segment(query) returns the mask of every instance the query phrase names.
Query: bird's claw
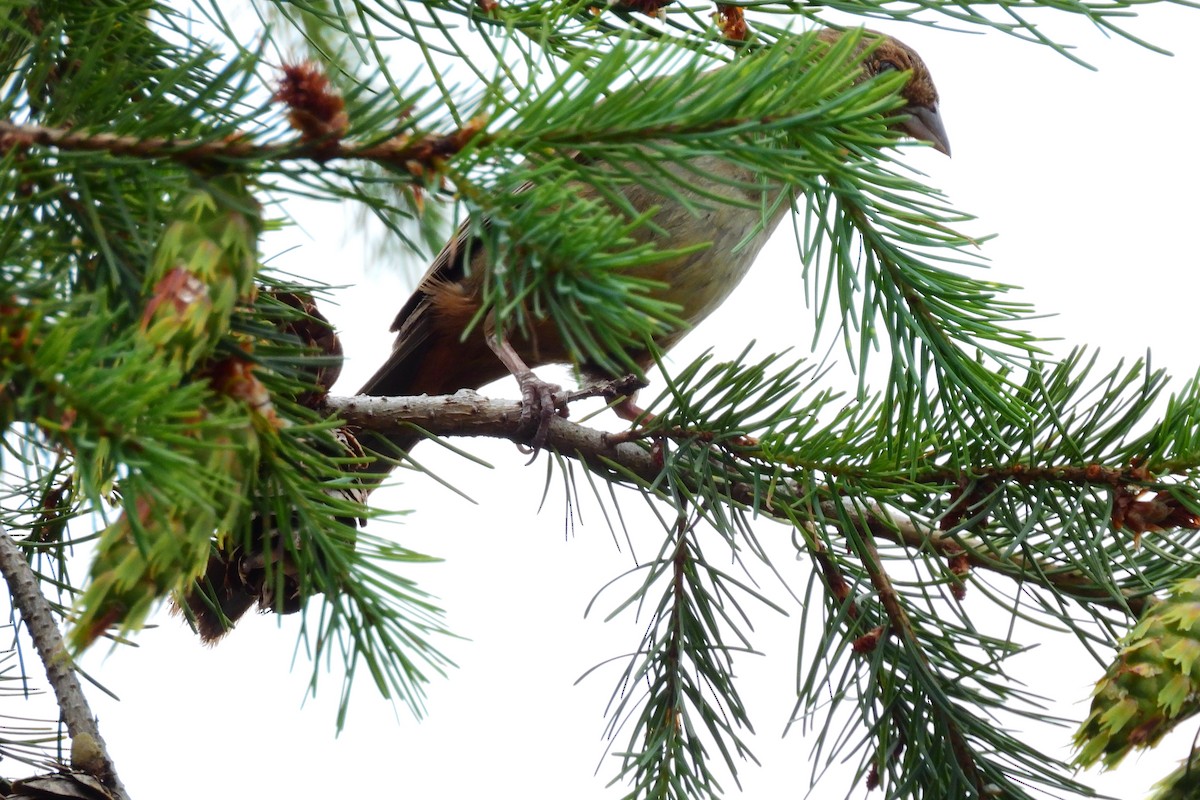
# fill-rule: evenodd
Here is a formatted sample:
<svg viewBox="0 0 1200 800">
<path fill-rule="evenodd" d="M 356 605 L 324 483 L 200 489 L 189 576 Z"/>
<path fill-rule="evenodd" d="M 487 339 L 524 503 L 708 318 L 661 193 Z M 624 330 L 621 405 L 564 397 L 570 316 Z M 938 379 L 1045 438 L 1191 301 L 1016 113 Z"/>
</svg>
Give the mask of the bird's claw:
<svg viewBox="0 0 1200 800">
<path fill-rule="evenodd" d="M 555 415 L 565 418 L 569 415 L 567 397 L 560 386 L 543 381 L 531 372 L 518 377 L 522 396 L 522 406 L 520 414 L 520 424 L 522 433 L 533 431 L 532 436 L 528 439 L 530 451 L 535 458 L 546 442 L 549 432 L 550 421 Z"/>
</svg>

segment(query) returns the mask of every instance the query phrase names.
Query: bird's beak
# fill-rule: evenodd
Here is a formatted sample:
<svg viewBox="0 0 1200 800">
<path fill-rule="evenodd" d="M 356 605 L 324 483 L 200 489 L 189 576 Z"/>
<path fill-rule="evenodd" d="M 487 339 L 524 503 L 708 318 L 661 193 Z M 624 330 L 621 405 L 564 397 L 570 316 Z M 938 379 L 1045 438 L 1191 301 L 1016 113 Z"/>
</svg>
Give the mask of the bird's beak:
<svg viewBox="0 0 1200 800">
<path fill-rule="evenodd" d="M 950 157 L 950 148 L 946 132 L 936 106 L 930 107 L 912 105 L 901 110 L 909 117 L 900 125 L 904 131 L 916 139 L 928 142 L 938 151 Z"/>
</svg>

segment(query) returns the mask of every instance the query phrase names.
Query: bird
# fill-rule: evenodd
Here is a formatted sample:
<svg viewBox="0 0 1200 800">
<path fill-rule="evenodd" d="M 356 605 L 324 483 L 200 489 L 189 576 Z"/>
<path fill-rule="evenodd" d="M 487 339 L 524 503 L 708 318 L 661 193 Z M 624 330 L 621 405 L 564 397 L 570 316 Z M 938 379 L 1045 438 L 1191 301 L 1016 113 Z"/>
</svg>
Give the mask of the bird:
<svg viewBox="0 0 1200 800">
<path fill-rule="evenodd" d="M 551 320 L 536 322 L 528 339 L 510 337 L 483 324 L 464 337 L 464 332 L 479 315 L 487 266 L 487 247 L 472 246 L 473 229 L 468 221 L 437 256 L 391 325 L 396 337 L 390 356 L 357 393 L 368 396 L 442 395 L 477 388 L 510 374 L 517 378 L 529 419 L 539 425 L 531 439 L 536 451 L 550 415 L 561 409 L 560 388 L 539 380 L 532 368 L 572 360 Z M 624 190 L 631 209 L 642 215 L 656 209 L 652 225 L 640 229 L 643 242 L 654 236 L 661 251 L 687 251 L 633 271 L 656 282 L 655 298 L 676 305 L 687 327 L 665 333 L 653 342 L 658 352 L 665 352 L 725 301 L 750 268 L 766 240 L 791 207 L 787 202 L 766 203 L 776 211 L 764 221 L 761 202 L 764 191 L 751 173 L 716 156 L 704 155 L 689 161 L 679 193 L 685 203 L 633 185 Z M 206 643 L 215 643 L 251 606 L 289 614 L 303 607 L 303 591 L 274 520 L 257 518 L 249 542 L 214 549 L 204 578 L 175 602 Z M 862 63 L 860 81 L 893 70 L 910 74 L 900 93 L 905 100 L 893 126 L 949 156 L 951 150 L 938 108 L 939 98 L 927 68 L 916 52 L 902 42 L 874 31 L 863 31 L 858 46 L 868 50 Z M 402 456 L 423 438 L 416 431 L 352 431 L 342 428 L 338 439 L 349 457 L 357 459 L 356 481 L 348 498 L 362 503 Z M 311 326 L 289 332 L 323 350 L 336 363 L 342 352 L 330 327 L 308 298 L 280 297 L 280 301 L 309 315 Z M 626 395 L 613 397 L 616 414 L 632 422 L 648 418 L 636 404 L 636 391 L 625 389 Z M 611 385 L 623 376 L 610 374 L 597 364 L 578 365 L 586 385 Z M 745 192 L 742 205 L 712 203 L 697 191 L 715 193 Z M 643 372 L 652 365 L 656 353 L 645 349 L 626 354 Z M 322 396 L 328 391 L 336 373 L 314 375 Z M 817 37 L 832 45 L 842 32 L 824 28 Z M 359 443 L 383 457 L 363 461 Z M 756 235 L 746 242 L 746 232 L 758 228 Z"/>
<path fill-rule="evenodd" d="M 560 387 L 540 382 L 532 368 L 573 360 L 551 320 L 535 321 L 531 334 L 523 339 L 479 325 L 464 338 L 464 330 L 478 318 L 487 268 L 487 247 L 472 246 L 473 229 L 468 220 L 434 260 L 390 327 L 396 336 L 391 354 L 357 394 L 380 397 L 452 394 L 463 389 L 477 389 L 511 373 L 521 386 L 524 410 L 539 406 L 542 420 L 533 441 L 535 450 L 544 432 L 548 414 L 561 405 Z M 665 352 L 723 303 L 751 267 L 765 241 L 792 207 L 786 201 L 767 205 L 776 209 L 765 221 L 760 202 L 764 194 L 752 173 L 715 155 L 702 155 L 687 164 L 688 185 L 679 190 L 690 205 L 634 185 L 624 190 L 629 205 L 640 214 L 656 209 L 652 225 L 640 228 L 642 240 L 654 239 L 660 250 L 675 250 L 706 242 L 711 245 L 632 270 L 638 277 L 652 279 L 662 287 L 653 291 L 654 298 L 676 305 L 688 327 L 666 333 L 653 343 L 659 352 Z M 893 70 L 909 74 L 900 93 L 906 104 L 897 111 L 893 127 L 949 156 L 950 147 L 939 109 L 939 96 L 926 64 L 912 48 L 884 33 L 863 29 L 859 39 L 859 54 L 866 50 L 858 82 Z M 408 452 L 421 437 L 417 432 L 403 431 L 386 435 L 372 434 L 363 443 L 378 451 L 381 444 L 395 456 Z M 635 390 L 613 399 L 617 414 L 627 420 L 646 419 L 636 404 Z M 576 365 L 586 387 L 621 379 L 594 364 Z M 749 203 L 737 205 L 708 202 L 695 189 L 724 194 L 742 192 Z M 643 372 L 653 364 L 655 355 L 649 348 L 626 354 Z M 844 33 L 826 27 L 817 37 L 831 45 Z M 379 458 L 368 471 L 386 474 L 393 462 Z M 742 241 L 755 226 L 762 226 L 750 241 Z"/>
</svg>

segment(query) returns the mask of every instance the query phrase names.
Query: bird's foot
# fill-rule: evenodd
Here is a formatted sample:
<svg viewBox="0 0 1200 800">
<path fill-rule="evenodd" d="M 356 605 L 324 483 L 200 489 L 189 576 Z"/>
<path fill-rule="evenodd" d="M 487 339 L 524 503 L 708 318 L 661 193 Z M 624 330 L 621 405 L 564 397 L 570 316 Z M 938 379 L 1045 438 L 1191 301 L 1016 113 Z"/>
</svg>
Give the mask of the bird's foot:
<svg viewBox="0 0 1200 800">
<path fill-rule="evenodd" d="M 634 440 L 646 436 L 646 429 L 657 417 L 640 406 L 636 403 L 638 390 L 647 384 L 634 376 L 629 376 L 621 382 L 614 382 L 606 395 L 615 414 L 621 419 L 631 423 L 632 427 L 610 440 L 617 442 Z"/>
<path fill-rule="evenodd" d="M 569 414 L 568 402 L 569 398 L 558 385 L 543 381 L 531 370 L 516 376 L 521 389 L 522 405 L 520 416 L 520 429 L 523 435 L 528 436 L 528 449 L 534 458 L 547 441 L 551 419 L 556 416 L 566 418 Z"/>
</svg>

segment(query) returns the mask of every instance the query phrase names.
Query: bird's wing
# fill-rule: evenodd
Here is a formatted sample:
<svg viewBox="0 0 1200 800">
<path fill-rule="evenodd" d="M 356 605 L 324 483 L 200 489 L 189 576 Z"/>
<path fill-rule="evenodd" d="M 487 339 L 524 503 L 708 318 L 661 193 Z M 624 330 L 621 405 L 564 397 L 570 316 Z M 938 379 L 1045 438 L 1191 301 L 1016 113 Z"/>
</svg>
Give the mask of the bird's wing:
<svg viewBox="0 0 1200 800">
<path fill-rule="evenodd" d="M 434 311 L 431 298 L 438 288 L 462 283 L 469 275 L 468 260 L 479 261 L 479 254 L 485 246 L 480 236 L 473 232 L 472 220 L 467 219 L 434 259 L 414 290 L 393 321 L 390 330 L 397 334 L 392 353 L 385 362 L 357 393 L 372 396 L 401 396 L 414 393 L 412 384 L 413 374 L 422 361 L 417 355 L 429 345 L 434 334 L 433 323 Z M 514 191 L 516 195 L 532 188 L 532 182 L 525 182 Z M 482 224 L 485 228 L 490 227 L 490 220 L 485 218 Z M 483 268 L 477 262 L 475 269 Z"/>
<path fill-rule="evenodd" d="M 460 282 L 467 275 L 466 258 L 480 243 L 477 236 L 473 235 L 471 221 L 467 219 L 434 259 L 412 294 L 397 314 L 390 328 L 397 336 L 391 353 L 385 362 L 357 393 L 375 396 L 398 396 L 410 393 L 408 388 L 411 378 L 408 374 L 421 360 L 414 357 L 428 342 L 433 332 L 431 324 L 432 311 L 430 298 L 434 287 Z"/>
</svg>

